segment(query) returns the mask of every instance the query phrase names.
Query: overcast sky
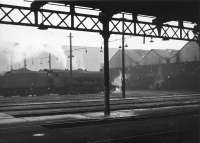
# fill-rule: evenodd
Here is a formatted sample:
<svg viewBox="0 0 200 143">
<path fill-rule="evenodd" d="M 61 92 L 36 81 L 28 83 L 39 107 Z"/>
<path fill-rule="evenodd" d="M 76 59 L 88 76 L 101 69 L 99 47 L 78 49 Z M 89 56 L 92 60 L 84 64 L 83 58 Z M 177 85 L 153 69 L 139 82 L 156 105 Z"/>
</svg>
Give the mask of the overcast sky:
<svg viewBox="0 0 200 143">
<path fill-rule="evenodd" d="M 68 30 L 49 29 L 44 31 L 39 30 L 35 27 L 15 26 L 11 25 L 7 25 L 1 24 L 0 27 L 0 52 L 4 51 L 5 53 L 5 49 L 9 47 L 9 43 L 14 43 L 16 42 L 24 46 L 18 46 L 19 50 L 20 48 L 22 49 L 17 52 L 12 53 L 13 55 L 17 54 L 22 55 L 25 53 L 28 55 L 32 53 L 34 53 L 34 48 L 41 52 L 44 51 L 39 49 L 44 49 L 44 44 L 52 45 L 52 47 L 61 47 L 64 45 L 69 45 L 69 40 L 68 36 L 70 31 Z M 150 38 L 147 38 L 145 44 L 143 44 L 143 37 L 126 36 L 126 38 L 125 42 L 128 46 L 129 49 L 178 49 L 182 48 L 186 41 L 177 41 L 175 40 L 163 41 L 159 39 L 154 39 L 154 43 L 150 43 Z M 73 45 L 76 46 L 82 46 L 101 47 L 103 40 L 100 34 L 98 33 L 83 32 L 71 31 L 73 36 Z M 29 2 L 25 2 L 22 0 L 0 0 L 0 3 L 7 4 L 13 4 L 18 5 L 29 6 L 30 4 Z M 118 48 L 121 43 L 121 41 L 119 40 L 114 42 L 110 42 L 109 45 L 112 48 Z M 121 38 L 121 36 L 111 35 L 110 40 L 119 39 Z M 50 52 L 56 52 L 56 49 L 52 48 Z M 15 56 L 16 57 L 19 55 Z"/>
</svg>

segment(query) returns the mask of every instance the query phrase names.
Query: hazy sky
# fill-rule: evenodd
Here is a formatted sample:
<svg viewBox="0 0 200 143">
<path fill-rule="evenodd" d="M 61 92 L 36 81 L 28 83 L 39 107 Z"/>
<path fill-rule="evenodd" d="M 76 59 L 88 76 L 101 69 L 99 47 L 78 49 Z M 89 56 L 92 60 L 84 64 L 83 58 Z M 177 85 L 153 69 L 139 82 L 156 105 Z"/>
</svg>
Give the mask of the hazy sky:
<svg viewBox="0 0 200 143">
<path fill-rule="evenodd" d="M 25 54 L 29 56 L 36 54 L 36 55 L 45 50 L 44 44 L 51 45 L 52 48 L 48 49 L 51 53 L 56 52 L 62 52 L 58 50 L 64 45 L 69 45 L 69 40 L 68 36 L 70 31 L 68 30 L 49 29 L 44 31 L 39 30 L 35 27 L 15 26 L 11 25 L 7 25 L 1 24 L 0 27 L 0 52 L 5 51 L 9 54 L 14 54 L 12 55 L 18 59 L 13 60 L 22 60 Z M 163 41 L 159 39 L 154 39 L 154 43 L 150 43 L 150 38 L 147 38 L 145 44 L 143 44 L 143 37 L 126 36 L 127 39 L 125 40 L 128 45 L 128 49 L 180 49 L 187 41 L 177 41 L 175 40 Z M 100 34 L 98 33 L 83 32 L 71 31 L 73 36 L 72 42 L 74 46 L 80 46 L 101 47 L 103 40 Z M 12 4 L 28 6 L 31 4 L 22 0 L 0 0 L 0 3 L 8 4 Z M 118 48 L 122 41 L 119 40 L 114 42 L 110 42 L 109 45 L 112 48 Z M 8 50 L 9 46 L 16 42 L 19 43 L 18 48 L 12 51 L 11 49 Z M 120 39 L 122 36 L 111 35 L 110 40 L 116 39 Z"/>
</svg>

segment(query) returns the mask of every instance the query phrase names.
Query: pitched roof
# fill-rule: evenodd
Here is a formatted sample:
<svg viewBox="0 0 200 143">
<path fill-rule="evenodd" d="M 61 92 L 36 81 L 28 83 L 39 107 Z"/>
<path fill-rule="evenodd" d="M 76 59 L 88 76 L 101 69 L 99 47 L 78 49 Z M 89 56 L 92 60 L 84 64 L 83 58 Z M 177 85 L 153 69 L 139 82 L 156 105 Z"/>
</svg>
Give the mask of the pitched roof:
<svg viewBox="0 0 200 143">
<path fill-rule="evenodd" d="M 126 60 L 125 65 L 128 66 L 133 66 L 139 64 L 139 63 L 144 56 L 148 51 L 147 50 L 135 49 L 128 49 L 126 50 L 125 51 L 125 62 Z M 110 62 L 110 67 L 112 68 L 116 68 L 121 67 L 122 61 L 122 51 L 121 49 L 117 51 L 111 58 L 109 62 Z"/>
<path fill-rule="evenodd" d="M 178 51 L 180 52 L 186 48 L 200 48 L 197 42 L 191 41 L 189 42 L 187 42 L 181 49 L 181 50 Z"/>
<path fill-rule="evenodd" d="M 148 52 L 148 50 L 134 49 L 128 49 L 130 50 L 125 50 L 125 54 L 128 56 L 134 61 L 138 63 Z"/>
<path fill-rule="evenodd" d="M 178 51 L 177 50 L 167 49 L 162 50 L 164 49 L 152 49 L 151 51 L 156 53 L 156 54 L 162 58 L 166 58 L 164 59 L 169 58 L 170 58 L 175 55 Z"/>
<path fill-rule="evenodd" d="M 174 54 L 177 53 L 177 50 L 165 49 L 151 49 L 143 58 L 140 62 L 140 64 L 156 64 L 161 63 L 165 62 L 163 63 L 167 62 L 167 60 L 171 58 L 171 56 L 172 58 Z"/>
<path fill-rule="evenodd" d="M 179 50 L 170 58 L 174 58 L 176 55 L 182 53 L 180 52 L 184 52 L 182 51 L 188 48 L 199 48 L 200 50 L 200 47 L 197 42 L 191 41 L 188 42 Z M 187 53 L 186 52 L 186 54 L 187 54 Z"/>
<path fill-rule="evenodd" d="M 122 66 L 122 51 L 120 50 L 118 50 L 111 58 L 109 61 L 110 64 L 110 68 L 118 68 Z M 137 62 L 136 62 L 131 58 L 127 55 L 125 53 L 125 62 L 126 60 L 125 65 L 128 66 L 134 66 L 132 65 L 137 64 Z"/>
</svg>

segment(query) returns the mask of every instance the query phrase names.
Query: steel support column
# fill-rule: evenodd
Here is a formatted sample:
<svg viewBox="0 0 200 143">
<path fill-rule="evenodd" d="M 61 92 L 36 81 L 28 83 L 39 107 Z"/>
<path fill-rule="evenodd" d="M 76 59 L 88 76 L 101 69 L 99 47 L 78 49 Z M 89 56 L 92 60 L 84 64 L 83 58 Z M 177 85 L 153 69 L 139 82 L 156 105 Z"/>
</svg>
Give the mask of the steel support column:
<svg viewBox="0 0 200 143">
<path fill-rule="evenodd" d="M 200 23 L 198 23 L 195 27 L 193 32 L 196 33 L 197 37 L 197 41 L 196 41 L 199 46 L 199 61 L 200 59 Z"/>
<path fill-rule="evenodd" d="M 124 42 L 124 38 L 125 40 L 124 33 L 124 12 L 122 15 L 122 21 L 123 19 L 122 26 L 122 97 L 125 98 L 125 60 L 124 53 L 125 55 L 125 50 L 124 47 L 125 49 Z"/>
<path fill-rule="evenodd" d="M 104 100 L 105 104 L 104 113 L 105 116 L 109 116 L 110 114 L 110 85 L 109 68 L 109 45 L 108 41 L 110 36 L 109 26 L 109 22 L 112 16 L 111 15 L 108 11 L 103 10 L 99 15 L 99 19 L 103 26 L 103 29 L 101 33 L 102 36 L 104 41 Z"/>
<path fill-rule="evenodd" d="M 199 34 L 197 42 L 199 46 L 199 58 L 198 56 L 199 59 L 198 60 L 200 61 L 200 34 Z"/>
</svg>

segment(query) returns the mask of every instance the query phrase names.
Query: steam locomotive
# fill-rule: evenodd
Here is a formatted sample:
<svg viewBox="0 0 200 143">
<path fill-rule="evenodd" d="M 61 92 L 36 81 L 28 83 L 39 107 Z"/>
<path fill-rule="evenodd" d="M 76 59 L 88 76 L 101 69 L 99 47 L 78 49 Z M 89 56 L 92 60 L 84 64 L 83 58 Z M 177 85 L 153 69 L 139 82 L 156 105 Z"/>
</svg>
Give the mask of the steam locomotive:
<svg viewBox="0 0 200 143">
<path fill-rule="evenodd" d="M 21 70 L 16 70 L 8 72 L 1 76 L 0 77 L 0 95 L 3 96 L 10 96 L 17 95 L 21 96 L 32 95 L 42 95 L 47 93 L 64 94 L 72 94 L 91 93 L 95 93 L 102 92 L 104 87 L 103 84 L 103 73 L 101 72 L 92 72 L 88 71 L 80 70 L 73 71 L 72 78 L 69 71 L 59 70 L 48 70 L 34 71 L 30 71 L 26 69 L 19 69 Z"/>
</svg>

